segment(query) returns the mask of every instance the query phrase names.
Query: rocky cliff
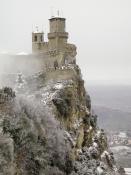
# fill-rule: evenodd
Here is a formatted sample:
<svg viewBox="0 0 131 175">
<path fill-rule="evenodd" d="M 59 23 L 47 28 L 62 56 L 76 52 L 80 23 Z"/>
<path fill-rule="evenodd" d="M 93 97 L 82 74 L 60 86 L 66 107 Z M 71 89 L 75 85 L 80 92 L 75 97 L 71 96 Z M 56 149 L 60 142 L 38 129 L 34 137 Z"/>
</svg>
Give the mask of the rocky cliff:
<svg viewBox="0 0 131 175">
<path fill-rule="evenodd" d="M 3 175 L 118 175 L 119 173 L 118 169 L 115 164 L 113 153 L 108 148 L 107 139 L 104 131 L 97 126 L 97 116 L 91 113 L 91 102 L 89 94 L 85 91 L 84 82 L 81 77 L 81 73 L 79 67 L 76 65 L 69 65 L 60 69 L 51 70 L 46 73 L 40 72 L 24 79 L 24 80 L 20 77 L 13 89 L 6 87 L 0 90 L 0 174 Z"/>
</svg>

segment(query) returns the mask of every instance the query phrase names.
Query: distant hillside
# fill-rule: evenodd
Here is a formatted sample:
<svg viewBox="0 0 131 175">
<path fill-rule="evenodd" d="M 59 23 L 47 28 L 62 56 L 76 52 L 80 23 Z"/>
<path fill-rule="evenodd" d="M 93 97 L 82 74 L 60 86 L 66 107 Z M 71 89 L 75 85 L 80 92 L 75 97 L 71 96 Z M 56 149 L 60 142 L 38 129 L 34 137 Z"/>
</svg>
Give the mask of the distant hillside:
<svg viewBox="0 0 131 175">
<path fill-rule="evenodd" d="M 98 120 L 99 126 L 105 129 L 106 130 L 115 130 L 113 131 L 120 130 L 127 130 L 125 131 L 130 130 L 131 132 L 131 126 L 130 128 L 131 120 L 131 113 L 129 112 L 123 112 L 123 111 L 110 108 L 102 106 L 94 105 L 93 108 L 94 112 L 98 115 Z"/>
<path fill-rule="evenodd" d="M 108 108 L 115 109 L 119 109 L 121 111 L 126 112 L 130 112 L 131 114 L 131 86 L 124 86 L 120 85 L 118 86 L 114 85 L 110 86 L 98 85 L 99 86 L 95 85 L 97 86 L 88 86 L 87 90 L 89 93 L 91 97 L 92 103 L 92 105 L 98 106 L 98 105 L 103 107 L 103 106 Z"/>
</svg>

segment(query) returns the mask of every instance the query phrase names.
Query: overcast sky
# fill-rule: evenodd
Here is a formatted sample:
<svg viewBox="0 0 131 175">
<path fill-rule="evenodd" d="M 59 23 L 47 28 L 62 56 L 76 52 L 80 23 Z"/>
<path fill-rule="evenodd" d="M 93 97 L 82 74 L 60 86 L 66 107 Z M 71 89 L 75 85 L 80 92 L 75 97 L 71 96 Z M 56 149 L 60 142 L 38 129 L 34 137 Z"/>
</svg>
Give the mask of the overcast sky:
<svg viewBox="0 0 131 175">
<path fill-rule="evenodd" d="M 81 67 L 84 78 L 85 79 L 90 82 L 91 81 L 99 82 L 102 80 L 106 80 L 106 82 L 111 82 L 131 83 L 131 0 L 0 0 L 0 52 L 8 51 L 11 52 L 23 52 L 21 51 L 31 52 L 31 33 L 37 24 L 40 30 L 44 30 L 46 36 L 48 29 L 48 20 L 51 16 L 56 14 L 57 9 L 59 9 L 61 15 L 67 19 L 67 23 L 66 28 L 70 35 L 69 42 L 76 44 L 78 50 L 77 61 Z"/>
</svg>

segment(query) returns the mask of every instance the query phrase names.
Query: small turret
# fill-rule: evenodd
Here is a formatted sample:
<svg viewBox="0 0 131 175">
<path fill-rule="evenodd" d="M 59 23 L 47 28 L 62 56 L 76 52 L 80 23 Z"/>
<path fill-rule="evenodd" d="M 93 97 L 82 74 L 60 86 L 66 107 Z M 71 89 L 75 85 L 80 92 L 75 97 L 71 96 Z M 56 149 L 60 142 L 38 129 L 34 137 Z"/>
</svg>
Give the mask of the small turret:
<svg viewBox="0 0 131 175">
<path fill-rule="evenodd" d="M 42 45 L 44 41 L 44 33 L 43 32 L 39 32 L 38 27 L 35 29 L 38 29 L 34 32 L 32 32 L 32 48 L 33 52 L 35 52 L 42 49 Z"/>
</svg>

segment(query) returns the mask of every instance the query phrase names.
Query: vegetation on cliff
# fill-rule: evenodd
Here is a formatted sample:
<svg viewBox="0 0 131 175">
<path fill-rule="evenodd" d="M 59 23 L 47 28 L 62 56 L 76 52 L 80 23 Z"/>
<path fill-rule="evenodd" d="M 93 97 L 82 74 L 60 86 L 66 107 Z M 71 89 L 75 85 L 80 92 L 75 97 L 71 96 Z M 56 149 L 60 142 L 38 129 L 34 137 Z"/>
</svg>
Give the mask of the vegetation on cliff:
<svg viewBox="0 0 131 175">
<path fill-rule="evenodd" d="M 91 113 L 91 101 L 89 96 L 86 92 L 84 86 L 84 81 L 82 80 L 80 70 L 78 66 L 75 65 L 63 70 L 56 70 L 45 73 L 41 72 L 37 74 L 27 78 L 23 81 L 18 82 L 17 87 L 15 85 L 16 96 L 14 91 L 7 87 L 3 88 L 0 92 L 0 168 L 0 174 L 5 175 L 103 175 L 115 175 L 119 174 L 114 160 L 113 153 L 109 151 L 106 136 L 103 130 L 97 126 L 97 116 Z"/>
</svg>

